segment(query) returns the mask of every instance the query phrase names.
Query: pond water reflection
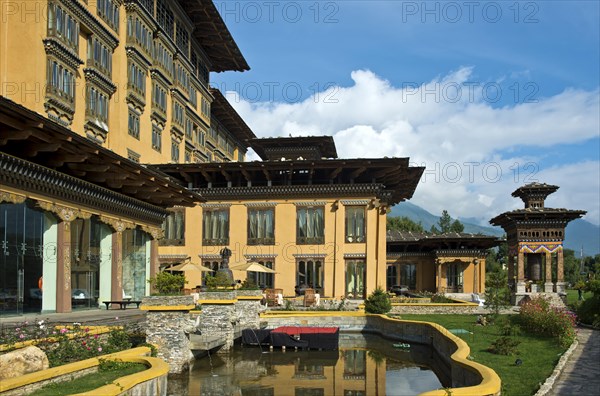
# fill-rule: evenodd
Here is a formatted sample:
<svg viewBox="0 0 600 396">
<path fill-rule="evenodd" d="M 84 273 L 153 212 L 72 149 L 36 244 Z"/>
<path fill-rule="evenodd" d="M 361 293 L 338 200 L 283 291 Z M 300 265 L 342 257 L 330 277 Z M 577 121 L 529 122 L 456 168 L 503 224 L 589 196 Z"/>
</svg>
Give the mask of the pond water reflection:
<svg viewBox="0 0 600 396">
<path fill-rule="evenodd" d="M 375 336 L 367 336 L 360 334 L 344 334 L 340 339 L 340 351 L 290 351 L 284 352 L 277 350 L 270 352 L 266 348 L 250 347 L 236 347 L 233 352 L 227 355 L 212 355 L 210 359 L 206 357 L 195 362 L 190 374 L 188 387 L 189 395 L 205 395 L 302 396 L 322 396 L 337 395 L 350 396 L 373 395 L 389 395 L 408 396 L 445 386 L 444 374 L 439 374 L 440 369 L 436 368 L 434 373 L 431 367 L 437 365 L 429 347 L 413 345 L 409 350 L 393 347 L 394 342 Z"/>
</svg>

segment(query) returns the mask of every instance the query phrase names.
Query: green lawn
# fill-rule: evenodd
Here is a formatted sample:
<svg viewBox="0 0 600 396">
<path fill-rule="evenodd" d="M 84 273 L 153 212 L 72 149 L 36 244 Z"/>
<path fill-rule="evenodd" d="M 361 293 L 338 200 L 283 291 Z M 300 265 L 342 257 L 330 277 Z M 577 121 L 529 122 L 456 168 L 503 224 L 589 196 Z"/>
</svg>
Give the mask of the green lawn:
<svg viewBox="0 0 600 396">
<path fill-rule="evenodd" d="M 144 364 L 132 363 L 127 366 L 119 370 L 101 371 L 96 373 L 85 375 L 74 380 L 50 384 L 30 394 L 30 396 L 58 396 L 75 394 L 89 391 L 103 386 L 112 383 L 115 379 L 139 372 L 146 370 L 147 368 Z"/>
<path fill-rule="evenodd" d="M 401 315 L 401 319 L 435 322 L 449 329 L 464 329 L 474 333 L 457 335 L 470 346 L 472 359 L 495 370 L 502 380 L 502 396 L 522 396 L 533 395 L 551 373 L 565 349 L 560 347 L 555 339 L 530 335 L 523 332 L 515 337 L 522 343 L 518 346 L 519 356 L 503 356 L 486 352 L 491 343 L 501 336 L 499 328 L 493 325 L 483 326 L 476 326 L 477 315 Z M 516 366 L 514 362 L 518 357 L 523 362 L 521 366 Z M 510 315 L 514 320 L 518 320 L 517 315 Z"/>
<path fill-rule="evenodd" d="M 574 303 L 578 301 L 578 291 L 574 289 L 568 289 L 567 292 L 567 303 L 568 305 Z M 588 291 L 583 294 L 584 299 L 587 299 L 592 297 L 592 292 Z"/>
</svg>

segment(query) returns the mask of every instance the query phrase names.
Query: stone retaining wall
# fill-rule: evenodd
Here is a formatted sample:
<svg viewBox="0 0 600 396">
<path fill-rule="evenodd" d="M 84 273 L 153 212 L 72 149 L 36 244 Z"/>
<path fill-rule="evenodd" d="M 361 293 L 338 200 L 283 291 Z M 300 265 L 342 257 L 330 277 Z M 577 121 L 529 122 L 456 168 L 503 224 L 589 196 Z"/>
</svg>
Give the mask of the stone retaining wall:
<svg viewBox="0 0 600 396">
<path fill-rule="evenodd" d="M 473 314 L 477 312 L 479 308 L 477 304 L 472 304 L 467 303 L 463 304 L 445 304 L 441 305 L 425 304 L 392 304 L 392 308 L 389 314 Z"/>
<path fill-rule="evenodd" d="M 169 372 L 177 374 L 186 370 L 193 359 L 193 355 L 191 351 L 189 338 L 187 334 L 196 330 L 188 312 L 195 307 L 192 296 L 153 296 L 143 298 L 141 309 L 147 311 L 146 320 L 146 341 L 157 346 L 157 356 L 169 363 Z"/>
</svg>

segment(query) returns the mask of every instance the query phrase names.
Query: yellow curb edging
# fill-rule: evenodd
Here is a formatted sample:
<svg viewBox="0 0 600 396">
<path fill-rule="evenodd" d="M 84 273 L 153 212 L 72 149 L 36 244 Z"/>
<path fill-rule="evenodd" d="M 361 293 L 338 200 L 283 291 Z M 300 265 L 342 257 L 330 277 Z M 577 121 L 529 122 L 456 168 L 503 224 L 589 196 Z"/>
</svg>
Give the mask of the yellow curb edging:
<svg viewBox="0 0 600 396">
<path fill-rule="evenodd" d="M 238 301 L 234 299 L 230 300 L 220 300 L 214 299 L 216 300 L 198 300 L 198 304 L 203 305 L 201 304 L 221 305 L 231 305 L 236 303 Z"/>
<path fill-rule="evenodd" d="M 97 366 L 100 364 L 100 360 L 121 360 L 138 362 L 136 359 L 149 366 L 148 370 L 133 374 L 124 378 L 129 379 L 126 383 L 128 389 L 138 384 L 169 373 L 169 365 L 160 359 L 149 357 L 143 355 L 149 355 L 151 351 L 149 347 L 139 347 L 128 350 L 114 353 L 88 359 L 28 374 L 15 378 L 7 379 L 0 382 L 0 393 L 26 386 L 30 384 L 47 380 Z M 88 395 L 98 394 L 117 395 L 123 392 L 119 386 L 119 391 L 115 393 L 98 393 L 96 389 Z M 120 378 L 116 380 L 122 385 Z M 131 377 L 135 375 L 135 381 Z"/>
<path fill-rule="evenodd" d="M 116 379 L 112 383 L 90 391 L 72 395 L 73 396 L 95 396 L 99 395 L 112 396 L 116 396 L 121 394 L 141 383 L 157 378 L 163 375 L 167 375 L 169 370 L 168 364 L 159 358 L 147 357 L 126 357 L 120 360 L 129 362 L 145 364 L 149 369 Z"/>
<path fill-rule="evenodd" d="M 259 301 L 263 299 L 263 297 L 261 296 L 237 296 L 237 300 L 254 300 Z"/>
</svg>

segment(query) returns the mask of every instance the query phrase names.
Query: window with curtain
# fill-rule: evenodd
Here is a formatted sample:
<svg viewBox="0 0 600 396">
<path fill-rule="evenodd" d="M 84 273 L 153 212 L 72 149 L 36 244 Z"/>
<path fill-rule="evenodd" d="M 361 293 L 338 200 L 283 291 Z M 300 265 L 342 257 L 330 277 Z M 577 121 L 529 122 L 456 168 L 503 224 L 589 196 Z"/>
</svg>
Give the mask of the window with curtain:
<svg viewBox="0 0 600 396">
<path fill-rule="evenodd" d="M 361 206 L 350 206 L 345 208 L 346 236 L 346 242 L 353 243 L 361 243 L 365 242 L 365 207 Z"/>
<path fill-rule="evenodd" d="M 264 208 L 262 209 L 248 209 L 248 245 L 272 245 L 275 243 L 274 232 L 274 208 Z"/>
<path fill-rule="evenodd" d="M 324 207 L 299 207 L 297 210 L 297 244 L 324 244 Z"/>
<path fill-rule="evenodd" d="M 463 284 L 463 268 L 462 263 L 448 263 L 447 266 L 447 287 L 450 291 L 461 292 Z"/>
<path fill-rule="evenodd" d="M 160 245 L 171 246 L 180 246 L 185 244 L 185 210 L 177 210 L 169 213 L 169 214 L 165 219 L 163 223 L 162 227 L 164 234 L 164 238 L 160 240 Z"/>
<path fill-rule="evenodd" d="M 416 290 L 416 276 L 417 268 L 416 264 L 402 264 L 401 269 L 400 284 L 408 286 L 412 290 Z"/>
<path fill-rule="evenodd" d="M 227 245 L 229 242 L 229 209 L 223 209 L 221 210 L 204 210 L 203 219 L 203 245 Z"/>
</svg>

